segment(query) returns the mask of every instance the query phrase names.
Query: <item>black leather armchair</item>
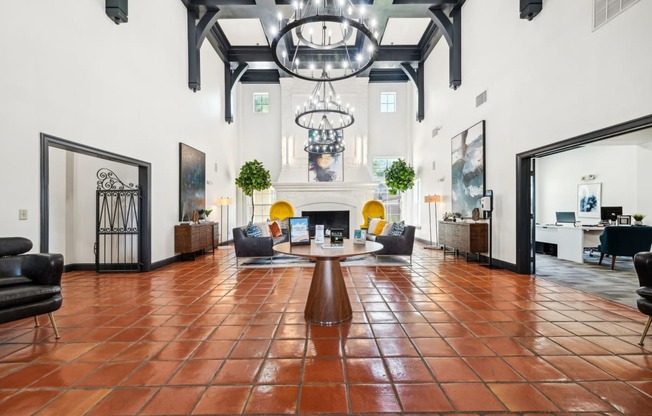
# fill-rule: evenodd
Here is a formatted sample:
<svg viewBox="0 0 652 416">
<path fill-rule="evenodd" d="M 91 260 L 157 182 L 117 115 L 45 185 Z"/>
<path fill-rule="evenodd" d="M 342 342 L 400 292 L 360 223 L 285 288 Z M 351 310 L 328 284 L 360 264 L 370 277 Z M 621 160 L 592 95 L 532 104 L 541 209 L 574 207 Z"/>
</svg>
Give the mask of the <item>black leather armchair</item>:
<svg viewBox="0 0 652 416">
<path fill-rule="evenodd" d="M 367 234 L 369 240 L 377 242 L 383 245 L 383 249 L 376 253 L 377 256 L 387 255 L 410 256 L 410 264 L 412 264 L 412 257 L 415 234 L 415 226 L 406 225 L 401 236 L 377 235 Z"/>
<path fill-rule="evenodd" d="M 60 336 L 53 313 L 62 306 L 61 283 L 61 278 L 63 270 L 63 256 L 59 254 L 24 254 L 32 248 L 32 242 L 26 238 L 14 237 L 0 238 L 0 324 L 29 317 L 34 317 L 36 326 L 39 326 L 37 315 L 48 314 L 57 340 Z"/>
<path fill-rule="evenodd" d="M 644 330 L 638 345 L 643 345 L 645 336 L 646 336 L 652 321 L 652 252 L 640 252 L 635 255 L 634 260 L 635 269 L 638 277 L 640 288 L 635 291 L 642 297 L 637 300 L 637 307 L 642 314 L 649 315 Z"/>
<path fill-rule="evenodd" d="M 275 253 L 272 248 L 275 245 L 289 240 L 286 234 L 279 237 L 247 237 L 245 233 L 246 227 L 237 227 L 233 229 L 233 238 L 236 256 L 236 264 L 239 268 L 239 258 L 246 258 L 261 257 L 270 258 L 270 262 L 272 262 Z"/>
</svg>

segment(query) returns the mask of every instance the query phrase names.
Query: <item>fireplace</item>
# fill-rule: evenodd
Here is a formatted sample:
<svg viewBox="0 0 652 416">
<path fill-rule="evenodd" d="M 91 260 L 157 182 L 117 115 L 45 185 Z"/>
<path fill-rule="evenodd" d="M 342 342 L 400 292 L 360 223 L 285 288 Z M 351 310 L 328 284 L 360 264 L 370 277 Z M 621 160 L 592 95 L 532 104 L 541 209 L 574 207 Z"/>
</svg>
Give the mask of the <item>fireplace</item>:
<svg viewBox="0 0 652 416">
<path fill-rule="evenodd" d="M 349 238 L 349 219 L 350 211 L 301 211 L 301 216 L 309 218 L 309 232 L 311 237 L 314 237 L 315 233 L 315 225 L 323 223 L 325 231 L 335 228 L 344 229 L 344 238 Z"/>
</svg>

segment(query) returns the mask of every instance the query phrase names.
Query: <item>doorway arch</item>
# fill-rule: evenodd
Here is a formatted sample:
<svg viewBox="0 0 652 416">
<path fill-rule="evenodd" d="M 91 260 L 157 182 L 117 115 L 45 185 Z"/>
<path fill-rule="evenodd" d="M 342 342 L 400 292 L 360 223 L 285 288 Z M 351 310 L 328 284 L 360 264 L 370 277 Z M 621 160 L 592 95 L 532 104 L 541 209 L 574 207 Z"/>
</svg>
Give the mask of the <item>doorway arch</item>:
<svg viewBox="0 0 652 416">
<path fill-rule="evenodd" d="M 141 233 L 138 245 L 138 249 L 141 255 L 141 271 L 151 271 L 151 164 L 146 162 L 81 144 L 43 133 L 40 133 L 40 156 L 40 251 L 44 253 L 49 251 L 49 180 L 49 169 L 50 165 L 49 156 L 49 151 L 51 147 L 132 166 L 137 167 L 139 186 L 142 192 L 142 197 L 139 208 Z"/>
<path fill-rule="evenodd" d="M 534 159 L 577 148 L 583 145 L 624 134 L 652 127 L 652 114 L 645 116 L 554 143 L 517 154 L 516 161 L 516 272 L 522 274 L 532 274 L 535 270 L 534 254 L 535 228 L 535 190 L 532 184 L 534 179 Z"/>
</svg>

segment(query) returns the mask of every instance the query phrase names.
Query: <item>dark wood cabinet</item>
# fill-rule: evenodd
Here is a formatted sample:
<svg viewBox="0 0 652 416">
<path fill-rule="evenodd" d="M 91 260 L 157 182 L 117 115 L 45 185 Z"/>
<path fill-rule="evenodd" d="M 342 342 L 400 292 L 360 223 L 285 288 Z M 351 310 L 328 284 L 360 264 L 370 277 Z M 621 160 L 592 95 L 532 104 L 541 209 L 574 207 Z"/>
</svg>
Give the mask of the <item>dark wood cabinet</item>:
<svg viewBox="0 0 652 416">
<path fill-rule="evenodd" d="M 179 225 L 175 226 L 175 252 L 183 254 L 192 254 L 209 249 L 213 250 L 219 245 L 219 223 L 210 222 L 204 223 L 188 225 Z"/>
<path fill-rule="evenodd" d="M 439 221 L 439 244 L 444 245 L 444 251 L 447 247 L 468 253 L 483 253 L 488 252 L 488 223 L 473 223 L 461 222 Z"/>
</svg>

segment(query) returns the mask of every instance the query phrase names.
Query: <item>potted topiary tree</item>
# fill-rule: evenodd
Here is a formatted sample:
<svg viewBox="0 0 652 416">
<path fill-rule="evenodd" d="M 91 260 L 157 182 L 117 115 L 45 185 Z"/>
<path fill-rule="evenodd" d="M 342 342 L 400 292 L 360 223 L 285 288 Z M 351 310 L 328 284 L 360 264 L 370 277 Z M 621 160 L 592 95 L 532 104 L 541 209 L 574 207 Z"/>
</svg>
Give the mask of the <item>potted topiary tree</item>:
<svg viewBox="0 0 652 416">
<path fill-rule="evenodd" d="M 254 159 L 253 161 L 246 162 L 241 168 L 239 175 L 235 180 L 235 184 L 242 190 L 244 194 L 251 197 L 252 201 L 252 213 L 250 222 L 253 222 L 255 205 L 253 195 L 254 191 L 262 191 L 272 187 L 270 172 L 266 169 L 264 167 L 262 163 Z"/>
<path fill-rule="evenodd" d="M 385 171 L 385 181 L 388 188 L 388 192 L 392 195 L 399 194 L 399 204 L 402 204 L 402 198 L 400 197 L 400 193 L 411 189 L 414 185 L 415 172 L 412 166 L 406 163 L 402 158 L 393 162 Z"/>
<path fill-rule="evenodd" d="M 391 195 L 395 195 L 400 192 L 404 192 L 412 188 L 414 185 L 415 172 L 412 166 L 406 163 L 402 158 L 393 162 L 385 171 L 385 181 Z"/>
</svg>

